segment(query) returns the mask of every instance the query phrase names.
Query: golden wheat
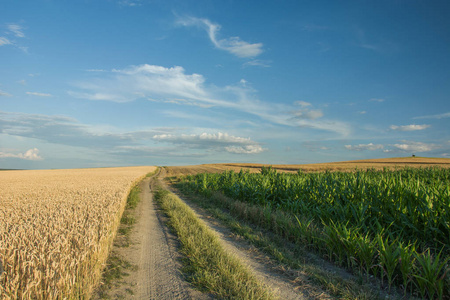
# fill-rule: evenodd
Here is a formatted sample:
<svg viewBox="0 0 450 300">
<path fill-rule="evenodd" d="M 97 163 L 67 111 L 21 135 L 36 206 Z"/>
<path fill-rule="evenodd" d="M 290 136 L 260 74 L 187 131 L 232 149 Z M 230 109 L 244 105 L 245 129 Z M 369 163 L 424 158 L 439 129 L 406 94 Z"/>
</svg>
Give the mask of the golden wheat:
<svg viewBox="0 0 450 300">
<path fill-rule="evenodd" d="M 102 269 L 106 260 L 126 203 L 127 194 L 134 183 L 148 173 L 153 171 L 155 167 L 129 167 L 121 168 L 26 171 L 0 171 L 0 263 L 5 271 L 0 276 L 0 299 L 87 299 L 91 296 L 93 289 L 99 282 Z"/>
</svg>

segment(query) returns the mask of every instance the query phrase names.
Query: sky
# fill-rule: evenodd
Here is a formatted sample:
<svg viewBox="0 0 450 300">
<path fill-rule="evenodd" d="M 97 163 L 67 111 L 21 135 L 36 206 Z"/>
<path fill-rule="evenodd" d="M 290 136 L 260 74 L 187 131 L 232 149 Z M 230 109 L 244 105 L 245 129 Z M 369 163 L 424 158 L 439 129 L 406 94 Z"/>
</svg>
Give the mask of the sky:
<svg viewBox="0 0 450 300">
<path fill-rule="evenodd" d="M 0 4 L 0 168 L 37 169 L 101 167 L 145 165 L 183 165 L 238 162 L 273 164 L 301 164 L 392 157 L 418 156 L 450 158 L 450 1 L 427 0 L 262 1 L 162 0 L 3 0 Z"/>
</svg>

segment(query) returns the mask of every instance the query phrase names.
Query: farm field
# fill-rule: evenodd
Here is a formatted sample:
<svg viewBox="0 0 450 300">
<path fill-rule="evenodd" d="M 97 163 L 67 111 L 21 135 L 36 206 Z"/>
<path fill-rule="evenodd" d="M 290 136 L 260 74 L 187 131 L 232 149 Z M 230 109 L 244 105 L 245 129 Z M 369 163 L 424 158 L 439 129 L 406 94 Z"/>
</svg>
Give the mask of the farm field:
<svg viewBox="0 0 450 300">
<path fill-rule="evenodd" d="M 354 171 L 356 168 L 362 170 L 373 168 L 379 170 L 385 168 L 391 169 L 409 167 L 430 167 L 437 166 L 443 168 L 450 168 L 450 159 L 446 158 L 403 157 L 398 158 L 374 159 L 363 160 L 310 164 L 272 164 L 271 166 L 279 172 L 291 173 L 295 173 L 299 170 L 306 172 L 313 172 L 330 170 L 331 171 Z M 167 176 L 177 176 L 207 172 L 211 172 L 215 173 L 227 170 L 232 170 L 238 172 L 243 169 L 258 173 L 262 166 L 268 166 L 268 164 L 246 163 L 229 163 L 227 164 L 207 164 L 187 166 L 174 166 L 167 169 Z"/>
<path fill-rule="evenodd" d="M 450 221 L 450 159 L 420 158 L 416 157 L 342 162 L 304 165 L 275 165 L 268 167 L 262 164 L 207 164 L 203 165 L 164 167 L 158 178 L 171 178 L 178 191 L 189 190 L 197 195 L 204 195 L 212 205 L 220 206 L 238 219 L 274 233 L 288 242 L 300 245 L 345 269 L 351 271 L 389 295 L 407 294 L 418 298 L 431 299 L 448 297 L 449 281 Z M 24 171 L 12 170 L 0 172 L 0 283 L 0 299 L 90 299 L 101 278 L 101 273 L 111 249 L 126 203 L 126 198 L 132 186 L 146 175 L 156 170 L 156 166 L 88 169 Z M 151 192 L 146 188 L 147 199 L 141 206 L 141 221 L 148 221 L 152 207 Z M 344 283 L 342 290 L 334 293 L 325 287 L 326 292 L 340 299 L 347 288 Z M 144 253 L 155 246 L 151 237 L 146 249 L 137 247 L 136 251 Z M 144 228 L 139 222 L 135 230 L 137 236 L 142 236 Z M 148 230 L 162 225 L 156 221 Z M 364 295 L 364 290 L 349 296 Z M 157 219 L 155 210 L 151 218 Z M 337 284 L 330 281 L 329 286 Z"/>
<path fill-rule="evenodd" d="M 4 271 L 0 278 L 0 299 L 89 299 L 93 289 L 98 283 L 123 211 L 128 193 L 132 185 L 156 168 L 148 167 L 137 167 L 59 170 L 13 171 L 0 171 L 0 254 L 0 262 Z"/>
<path fill-rule="evenodd" d="M 275 165 L 271 168 L 253 164 L 213 165 L 169 168 L 169 173 L 200 174 L 183 176 L 179 187 L 211 197 L 218 192 L 238 202 L 248 203 L 248 208 L 235 213 L 259 225 L 273 230 L 289 239 L 308 245 L 310 249 L 318 252 L 335 263 L 367 278 L 374 276 L 380 278 L 383 286 L 389 290 L 394 286 L 401 287 L 404 293 L 409 292 L 419 297 L 429 299 L 447 297 L 449 288 L 448 265 L 450 250 L 450 214 L 450 179 L 449 160 L 441 159 L 407 158 L 406 159 L 374 160 L 300 166 Z M 246 171 L 236 172 L 238 166 L 246 166 Z M 239 204 L 231 204 L 227 209 L 232 210 Z M 330 169 L 346 172 L 329 172 Z M 223 169 L 229 168 L 228 172 L 219 172 Z M 209 174 L 202 171 L 209 168 Z M 260 207 L 261 214 L 255 213 Z"/>
</svg>

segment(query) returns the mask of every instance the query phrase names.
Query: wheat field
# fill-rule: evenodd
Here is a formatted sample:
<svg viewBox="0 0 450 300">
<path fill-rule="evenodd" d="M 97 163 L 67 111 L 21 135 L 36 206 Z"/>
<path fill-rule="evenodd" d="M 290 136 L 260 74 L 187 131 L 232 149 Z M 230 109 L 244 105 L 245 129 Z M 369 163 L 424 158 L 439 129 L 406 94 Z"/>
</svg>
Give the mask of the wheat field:
<svg viewBox="0 0 450 300">
<path fill-rule="evenodd" d="M 133 184 L 150 172 L 154 171 L 156 167 L 126 167 L 118 168 L 23 171 L 4 171 L 0 172 L 0 272 L 0 299 L 88 299 L 101 278 L 101 272 L 106 260 L 124 209 L 128 193 Z"/>
</svg>

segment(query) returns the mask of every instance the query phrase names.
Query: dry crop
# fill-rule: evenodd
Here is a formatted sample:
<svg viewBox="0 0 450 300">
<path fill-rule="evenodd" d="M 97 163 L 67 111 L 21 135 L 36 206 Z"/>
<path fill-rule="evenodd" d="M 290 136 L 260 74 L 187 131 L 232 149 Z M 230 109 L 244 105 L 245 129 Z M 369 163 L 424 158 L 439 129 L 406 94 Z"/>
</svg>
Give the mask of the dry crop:
<svg viewBox="0 0 450 300">
<path fill-rule="evenodd" d="M 58 299 L 89 298 L 94 287 L 99 283 L 101 272 L 119 224 L 121 215 L 125 206 L 127 194 L 134 183 L 148 173 L 154 170 L 154 167 L 129 167 L 123 168 L 23 171 L 0 171 L 0 262 L 3 266 L 4 272 L 0 276 L 0 299 Z"/>
</svg>

